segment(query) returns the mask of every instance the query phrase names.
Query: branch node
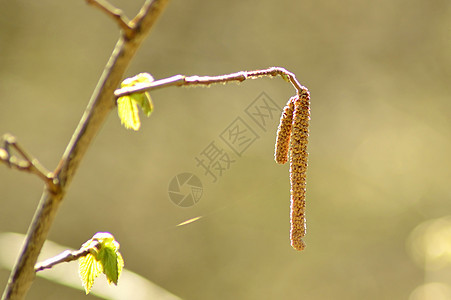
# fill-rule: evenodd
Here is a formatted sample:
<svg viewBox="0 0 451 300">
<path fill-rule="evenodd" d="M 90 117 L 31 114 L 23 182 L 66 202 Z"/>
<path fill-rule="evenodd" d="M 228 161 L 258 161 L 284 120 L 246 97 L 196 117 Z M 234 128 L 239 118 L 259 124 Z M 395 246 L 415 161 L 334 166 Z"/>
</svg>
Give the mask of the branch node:
<svg viewBox="0 0 451 300">
<path fill-rule="evenodd" d="M 47 186 L 49 190 L 53 193 L 57 193 L 61 190 L 58 179 L 54 177 L 54 174 L 46 169 L 36 158 L 32 157 L 26 153 L 24 149 L 18 144 L 16 137 L 8 133 L 4 134 L 1 140 L 3 140 L 3 148 L 0 148 L 0 161 L 6 164 L 10 168 L 14 168 L 18 170 L 23 171 L 34 174 L 43 179 Z M 19 156 L 19 158 L 11 154 L 11 148 L 16 151 Z"/>
</svg>

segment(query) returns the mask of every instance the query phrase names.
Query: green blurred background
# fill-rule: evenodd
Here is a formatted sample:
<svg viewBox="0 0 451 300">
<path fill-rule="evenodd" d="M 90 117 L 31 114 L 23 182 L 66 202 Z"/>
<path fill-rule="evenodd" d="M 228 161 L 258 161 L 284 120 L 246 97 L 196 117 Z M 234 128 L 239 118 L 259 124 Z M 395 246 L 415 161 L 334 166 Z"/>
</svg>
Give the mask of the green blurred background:
<svg viewBox="0 0 451 300">
<path fill-rule="evenodd" d="M 185 299 L 451 299 L 451 225 L 443 221 L 428 231 L 421 228 L 451 214 L 451 4 L 450 0 L 314 1 L 285 1 L 254 0 L 204 1 L 172 1 L 127 71 L 127 76 L 148 71 L 157 79 L 179 74 L 212 75 L 276 66 L 288 68 L 312 92 L 307 195 L 307 249 L 297 253 L 289 245 L 289 167 L 277 165 L 272 158 L 278 116 L 269 123 L 269 131 L 256 130 L 260 138 L 214 183 L 196 165 L 195 159 L 235 118 L 247 116 L 244 111 L 263 91 L 282 108 L 293 92 L 291 86 L 280 79 L 264 79 L 208 88 L 170 88 L 152 92 L 155 110 L 151 118 L 142 120 L 142 129 L 135 133 L 122 128 L 116 113 L 112 112 L 84 159 L 55 220 L 49 239 L 76 249 L 97 231 L 110 231 L 121 244 L 126 267 Z M 56 166 L 85 108 L 118 37 L 118 27 L 101 12 L 82 1 L 3 1 L 0 16 L 0 133 L 13 133 L 25 148 L 51 170 Z M 42 182 L 34 176 L 0 166 L 0 232 L 26 232 L 42 191 Z M 173 177 L 183 171 L 198 174 L 204 186 L 202 198 L 194 207 L 181 208 L 173 204 L 168 197 L 168 184 Z M 27 299 L 96 299 L 80 292 L 37 278 Z M 111 1 L 132 18 L 143 1 Z M 0 286 L 4 288 L 10 271 L 0 269 Z M 197 216 L 204 217 L 182 228 L 175 225 Z M 431 231 L 439 237 L 428 240 Z"/>
</svg>

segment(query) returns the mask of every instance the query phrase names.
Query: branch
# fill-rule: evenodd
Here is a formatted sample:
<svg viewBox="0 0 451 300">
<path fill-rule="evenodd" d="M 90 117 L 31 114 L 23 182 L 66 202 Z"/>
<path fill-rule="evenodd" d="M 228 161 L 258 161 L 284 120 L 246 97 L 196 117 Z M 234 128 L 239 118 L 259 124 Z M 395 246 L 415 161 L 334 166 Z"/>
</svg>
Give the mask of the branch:
<svg viewBox="0 0 451 300">
<path fill-rule="evenodd" d="M 208 86 L 212 84 L 222 83 L 241 82 L 247 79 L 255 79 L 264 76 L 272 76 L 270 77 L 280 76 L 287 81 L 291 83 L 296 90 L 298 95 L 299 94 L 307 89 L 298 82 L 294 74 L 281 67 L 272 67 L 267 69 L 251 71 L 243 71 L 235 73 L 215 76 L 191 76 L 177 75 L 167 78 L 155 81 L 148 84 L 141 84 L 136 87 L 130 87 L 118 89 L 114 93 L 116 97 L 124 96 L 132 93 L 148 91 L 161 88 L 173 86 Z"/>
<path fill-rule="evenodd" d="M 115 7 L 106 1 L 92 0 L 86 0 L 87 3 L 94 6 L 98 8 L 114 19 L 117 22 L 119 26 L 124 32 L 128 39 L 131 39 L 134 34 L 134 27 L 133 29 L 131 25 L 130 27 L 130 22 L 126 16 L 124 15 L 123 11 Z"/>
<path fill-rule="evenodd" d="M 134 55 L 164 9 L 169 0 L 147 0 L 138 14 L 133 27 L 134 33 L 131 38 L 125 32 L 121 35 L 94 91 L 90 101 L 67 147 L 59 164 L 54 172 L 55 176 L 59 181 L 60 189 L 55 193 L 47 187 L 44 191 L 39 204 L 27 233 L 23 248 L 17 262 L 12 271 L 6 288 L 1 299 L 24 299 L 35 277 L 34 266 L 55 217 L 57 210 L 74 175 L 91 142 L 100 129 L 108 114 L 115 107 L 114 90 L 119 84 Z"/>
<path fill-rule="evenodd" d="M 58 179 L 54 177 L 53 173 L 47 170 L 37 159 L 32 157 L 26 153 L 24 149 L 19 145 L 15 137 L 10 134 L 4 134 L 1 140 L 5 141 L 4 142 L 4 147 L 0 149 L 0 162 L 5 163 L 8 167 L 13 168 L 33 174 L 34 174 L 43 179 L 46 184 L 48 189 L 55 193 L 59 190 Z M 10 147 L 12 148 L 20 155 L 21 159 L 18 158 L 10 153 Z"/>
<path fill-rule="evenodd" d="M 86 250 L 81 250 L 73 251 L 67 250 L 56 256 L 48 259 L 41 263 L 36 264 L 35 267 L 35 272 L 38 272 L 46 269 L 50 269 L 54 266 L 60 263 L 65 262 L 70 262 L 76 260 L 81 256 L 85 256 L 90 253 L 89 250 L 84 249 Z"/>
<path fill-rule="evenodd" d="M 77 260 L 81 257 L 88 255 L 90 253 L 90 249 L 96 248 L 100 246 L 100 242 L 96 241 L 93 241 L 89 248 L 82 247 L 81 249 L 72 251 L 68 250 L 67 250 L 56 256 L 48 259 L 44 261 L 41 263 L 36 264 L 34 268 L 36 273 L 37 272 L 42 271 L 42 270 L 49 269 L 58 264 L 65 262 L 70 262 L 76 260 Z"/>
</svg>

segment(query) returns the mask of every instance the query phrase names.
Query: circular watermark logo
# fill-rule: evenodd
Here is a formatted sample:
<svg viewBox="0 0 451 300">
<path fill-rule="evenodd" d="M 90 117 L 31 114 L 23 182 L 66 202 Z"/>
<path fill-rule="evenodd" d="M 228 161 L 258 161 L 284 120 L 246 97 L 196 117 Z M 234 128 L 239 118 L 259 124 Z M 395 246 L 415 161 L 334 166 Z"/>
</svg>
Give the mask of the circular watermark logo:
<svg viewBox="0 0 451 300">
<path fill-rule="evenodd" d="M 194 205 L 199 201 L 202 196 L 203 192 L 203 188 L 202 183 L 199 178 L 195 175 L 191 173 L 180 173 L 173 178 L 170 182 L 168 188 L 168 192 L 170 200 L 176 205 L 182 207 L 190 207 Z"/>
</svg>

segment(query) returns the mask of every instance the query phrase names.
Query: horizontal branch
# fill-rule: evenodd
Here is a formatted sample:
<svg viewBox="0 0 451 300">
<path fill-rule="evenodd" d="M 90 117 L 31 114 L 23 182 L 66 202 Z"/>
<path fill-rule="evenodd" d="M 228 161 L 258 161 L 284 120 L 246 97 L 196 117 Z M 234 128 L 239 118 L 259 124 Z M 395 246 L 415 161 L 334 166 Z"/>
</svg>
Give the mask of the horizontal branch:
<svg viewBox="0 0 451 300">
<path fill-rule="evenodd" d="M 138 92 L 143 92 L 166 87 L 175 86 L 181 87 L 182 86 L 208 86 L 212 84 L 222 83 L 241 82 L 247 79 L 254 79 L 265 76 L 275 77 L 276 76 L 280 76 L 285 80 L 291 83 L 299 95 L 301 91 L 304 91 L 307 89 L 298 82 L 294 74 L 281 67 L 272 67 L 267 69 L 250 71 L 241 71 L 236 73 L 214 76 L 192 76 L 176 75 L 165 79 L 157 80 L 147 84 L 141 84 L 135 87 L 128 87 L 119 89 L 114 92 L 115 96 L 119 97 Z"/>
<path fill-rule="evenodd" d="M 89 254 L 91 249 L 97 248 L 101 245 L 99 241 L 92 241 L 88 248 L 83 246 L 81 249 L 72 251 L 67 250 L 56 256 L 48 259 L 42 262 L 35 265 L 35 273 L 46 269 L 49 269 L 58 264 L 65 262 L 70 262 L 76 260 Z"/>
</svg>

